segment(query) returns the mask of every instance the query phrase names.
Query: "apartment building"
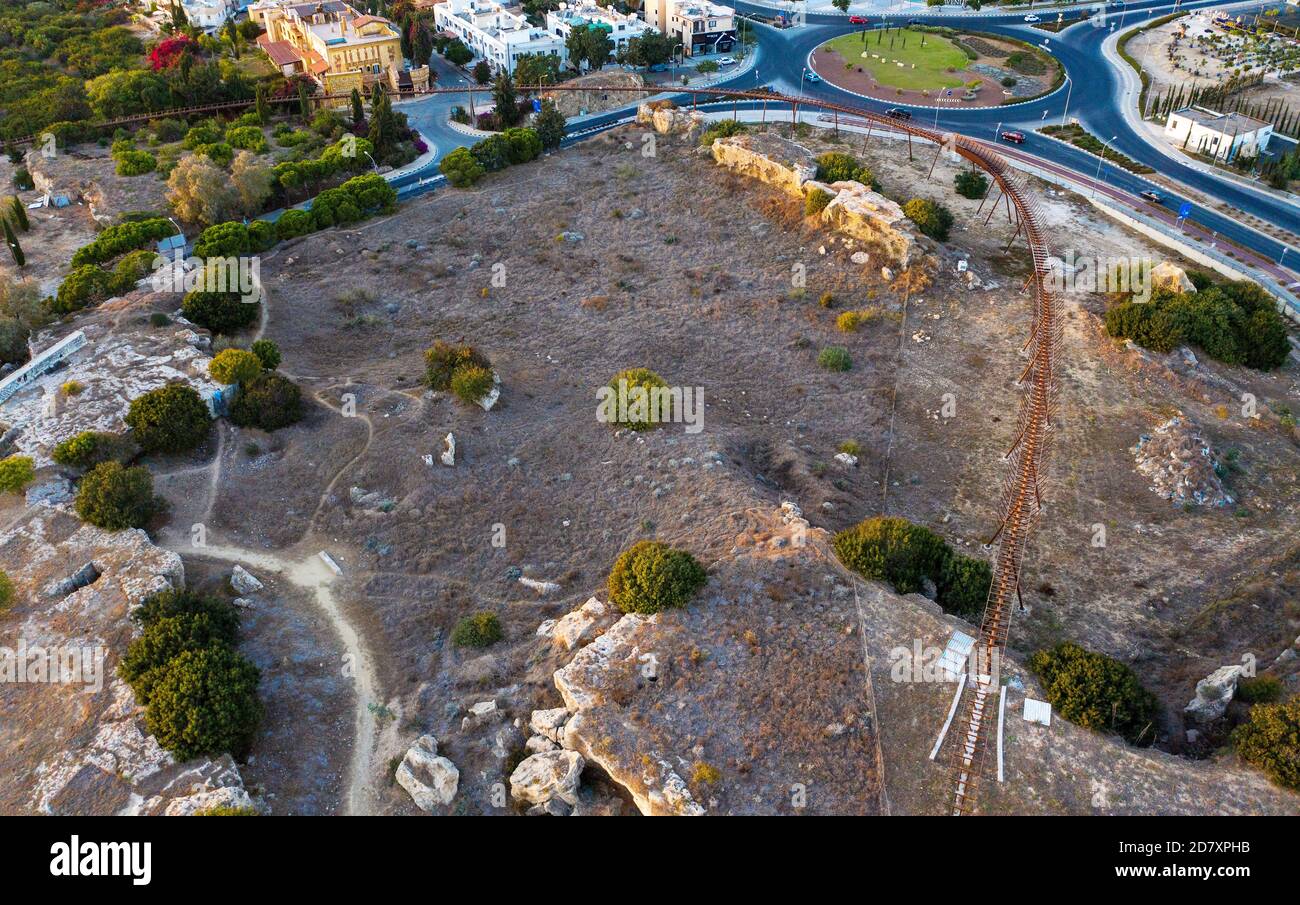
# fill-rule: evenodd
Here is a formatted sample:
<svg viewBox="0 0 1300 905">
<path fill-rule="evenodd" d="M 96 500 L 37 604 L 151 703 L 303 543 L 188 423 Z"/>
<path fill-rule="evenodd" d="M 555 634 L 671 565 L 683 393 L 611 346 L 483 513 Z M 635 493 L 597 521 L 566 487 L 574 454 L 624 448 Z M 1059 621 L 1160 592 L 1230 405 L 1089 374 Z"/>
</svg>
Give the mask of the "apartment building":
<svg viewBox="0 0 1300 905">
<path fill-rule="evenodd" d="M 435 24 L 440 31 L 457 37 L 471 49 L 476 56 L 488 62 L 494 71 L 505 71 L 513 74 L 518 59 L 527 54 L 547 54 L 565 58 L 565 40 L 544 28 L 531 25 L 524 16 L 515 13 L 493 0 L 446 0 L 434 6 Z"/>
<path fill-rule="evenodd" d="M 671 38 L 678 38 L 687 55 L 730 52 L 737 39 L 734 9 L 704 0 L 646 0 L 643 11 L 647 24 Z"/>
<path fill-rule="evenodd" d="M 640 36 L 650 29 L 646 22 L 633 13 L 623 14 L 613 9 L 599 6 L 592 0 L 582 0 L 574 3 L 561 2 L 558 9 L 547 12 L 546 25 L 548 31 L 565 42 L 574 27 L 587 26 L 605 30 L 611 41 L 613 55 L 624 48 L 631 39 Z"/>
<path fill-rule="evenodd" d="M 410 83 L 411 74 L 407 73 L 397 26 L 385 18 L 361 13 L 341 0 L 321 0 L 307 3 L 282 0 L 262 0 L 249 7 L 249 15 L 266 30 L 257 42 L 270 59 L 285 75 L 307 74 L 329 94 L 348 93 L 354 88 L 365 89 L 378 80 L 395 87 Z M 426 84 L 428 70 L 421 70 Z"/>
</svg>

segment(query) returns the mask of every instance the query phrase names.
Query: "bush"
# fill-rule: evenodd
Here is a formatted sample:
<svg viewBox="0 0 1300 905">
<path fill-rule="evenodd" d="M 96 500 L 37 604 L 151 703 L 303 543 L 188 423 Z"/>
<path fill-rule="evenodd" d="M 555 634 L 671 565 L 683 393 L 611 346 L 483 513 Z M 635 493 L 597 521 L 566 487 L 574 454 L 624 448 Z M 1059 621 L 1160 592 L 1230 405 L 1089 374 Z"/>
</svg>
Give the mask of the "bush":
<svg viewBox="0 0 1300 905">
<path fill-rule="evenodd" d="M 102 432 L 84 431 L 62 441 L 55 446 L 51 454 L 53 460 L 58 464 L 69 468 L 87 469 L 106 461 L 128 462 L 137 453 L 134 444 L 122 435 Z"/>
<path fill-rule="evenodd" d="M 458 147 L 448 154 L 439 164 L 439 170 L 447 179 L 452 186 L 460 188 L 472 187 L 486 172 L 468 148 Z"/>
<path fill-rule="evenodd" d="M 162 452 L 171 454 L 187 452 L 197 447 L 207 438 L 210 428 L 209 412 L 206 404 L 194 389 L 184 384 L 172 383 L 147 392 L 131 402 L 125 421 L 132 431 L 133 438 L 146 453 Z"/>
<path fill-rule="evenodd" d="M 953 221 L 952 215 L 945 206 L 920 198 L 912 198 L 903 206 L 903 212 L 918 228 L 923 234 L 937 241 L 946 241 Z"/>
<path fill-rule="evenodd" d="M 842 564 L 869 579 L 887 582 L 900 594 L 916 593 L 922 590 L 924 579 L 928 578 L 937 584 L 944 565 L 951 554 L 942 538 L 922 526 L 915 525 L 902 518 L 877 517 L 866 520 L 835 535 L 833 546 Z"/>
<path fill-rule="evenodd" d="M 1261 676 L 1253 679 L 1242 679 L 1238 682 L 1235 699 L 1244 703 L 1252 704 L 1263 703 L 1273 703 L 1281 699 L 1284 689 L 1283 683 L 1278 678 L 1267 676 Z"/>
<path fill-rule="evenodd" d="M 281 353 L 277 345 L 274 341 L 266 339 L 260 339 L 252 343 L 250 351 L 259 358 L 263 368 L 267 370 L 273 370 L 277 369 L 282 359 Z"/>
<path fill-rule="evenodd" d="M 252 249 L 252 243 L 247 226 L 237 221 L 228 221 L 210 226 L 203 230 L 195 242 L 194 255 L 199 258 L 220 257 L 238 257 L 249 253 Z"/>
<path fill-rule="evenodd" d="M 165 616 L 153 619 L 146 624 L 140 636 L 131 642 L 118 667 L 118 674 L 131 688 L 139 704 L 148 705 L 154 687 L 170 662 L 185 651 L 198 650 L 217 644 L 234 645 L 238 626 L 204 611 L 197 611 Z M 233 612 L 233 606 L 221 603 Z"/>
<path fill-rule="evenodd" d="M 846 348 L 835 346 L 830 346 L 821 350 L 817 359 L 819 366 L 827 370 L 838 372 L 845 372 L 851 369 L 852 365 L 851 356 Z"/>
<path fill-rule="evenodd" d="M 715 140 L 730 137 L 747 132 L 747 128 L 744 124 L 734 120 L 720 120 L 702 132 L 700 141 L 701 147 L 711 147 Z"/>
<path fill-rule="evenodd" d="M 226 143 L 235 148 L 253 151 L 255 153 L 265 153 L 268 149 L 267 142 L 260 128 L 253 126 L 241 126 L 228 129 L 226 133 Z"/>
<path fill-rule="evenodd" d="M 15 595 L 15 591 L 13 583 L 5 571 L 0 570 L 0 613 L 7 611 L 12 605 Z"/>
<path fill-rule="evenodd" d="M 275 233 L 278 240 L 283 241 L 309 234 L 316 229 L 310 212 L 296 209 L 292 209 L 285 212 L 274 224 Z"/>
<path fill-rule="evenodd" d="M 978 623 L 987 602 L 992 581 L 992 565 L 985 560 L 953 552 L 941 570 L 936 584 L 940 603 L 945 611 L 962 617 L 973 623 Z"/>
<path fill-rule="evenodd" d="M 512 166 L 532 161 L 540 157 L 543 148 L 541 139 L 536 131 L 530 128 L 517 127 L 506 129 L 503 135 L 507 142 L 509 161 Z"/>
<path fill-rule="evenodd" d="M 154 683 L 145 716 L 146 729 L 179 761 L 229 752 L 238 757 L 246 753 L 262 716 L 262 707 L 256 695 L 261 673 L 254 665 L 225 645 L 217 644 L 202 649 L 183 651 L 168 663 Z"/>
<path fill-rule="evenodd" d="M 176 228 L 165 218 L 154 218 L 136 220 L 108 227 L 99 233 L 94 240 L 74 253 L 71 263 L 74 268 L 89 264 L 104 263 L 127 252 L 145 247 L 176 232 Z"/>
<path fill-rule="evenodd" d="M 690 553 L 670 548 L 666 544 L 642 539 L 619 555 L 609 575 L 608 584 L 611 601 L 625 613 L 653 614 L 666 609 L 684 606 L 689 600 L 707 581 L 705 570 Z"/>
<path fill-rule="evenodd" d="M 31 331 L 18 319 L 12 317 L 0 319 L 0 364 L 7 363 L 18 365 L 27 361 L 29 357 L 28 346 L 28 339 Z"/>
<path fill-rule="evenodd" d="M 962 170 L 955 177 L 955 187 L 958 194 L 970 199 L 980 199 L 986 196 L 988 185 L 988 179 L 981 173 L 974 170 Z"/>
<path fill-rule="evenodd" d="M 1141 685 L 1134 673 L 1123 663 L 1102 654 L 1088 651 L 1072 642 L 1064 642 L 1053 648 L 1038 651 L 1028 660 L 1028 665 L 1040 678 L 1048 701 L 1061 716 L 1085 728 L 1117 733 L 1132 744 L 1150 745 L 1154 740 L 1159 706 L 1155 697 Z"/>
<path fill-rule="evenodd" d="M 14 454 L 0 460 L 0 492 L 21 494 L 34 478 L 35 474 L 34 462 L 30 457 Z"/>
<path fill-rule="evenodd" d="M 230 333 L 252 325 L 259 318 L 260 304 L 256 302 L 245 302 L 240 292 L 217 292 L 196 289 L 185 296 L 182 302 L 182 313 L 185 318 L 216 333 Z"/>
<path fill-rule="evenodd" d="M 1244 760 L 1261 769 L 1275 782 L 1289 789 L 1300 791 L 1300 696 L 1295 696 L 1285 703 L 1272 703 L 1260 704 L 1252 708 L 1248 721 L 1237 727 L 1232 734 L 1232 740 L 1239 754 Z"/>
<path fill-rule="evenodd" d="M 455 373 L 459 368 L 471 366 L 490 369 L 490 361 L 470 345 L 453 345 L 437 339 L 433 346 L 425 352 L 426 370 L 425 380 L 428 386 L 435 391 L 445 391 L 451 389 L 452 379 Z"/>
<path fill-rule="evenodd" d="M 871 170 L 862 164 L 854 156 L 844 153 L 831 152 L 820 155 L 817 159 L 816 180 L 828 183 L 844 181 L 855 181 L 874 189 L 877 183 Z"/>
<path fill-rule="evenodd" d="M 479 648 L 486 647 L 502 639 L 503 633 L 498 617 L 493 612 L 478 612 L 460 620 L 453 629 L 451 636 L 452 643 L 458 647 L 472 647 Z"/>
<path fill-rule="evenodd" d="M 208 371 L 213 380 L 224 385 L 245 384 L 261 374 L 263 369 L 261 358 L 251 352 L 236 348 L 229 348 L 221 351 L 210 361 Z"/>
<path fill-rule="evenodd" d="M 112 274 L 93 264 L 77 266 L 60 284 L 51 308 L 57 314 L 68 314 L 81 309 L 93 303 L 105 300 L 112 294 L 117 284 Z"/>
<path fill-rule="evenodd" d="M 304 416 L 301 389 L 292 381 L 277 372 L 263 371 L 243 385 L 230 408 L 230 421 L 241 427 L 256 427 L 269 432 L 294 424 Z"/>
<path fill-rule="evenodd" d="M 127 177 L 143 175 L 154 171 L 157 166 L 157 161 L 153 154 L 145 151 L 133 150 L 123 150 L 112 155 L 116 163 L 115 171 L 117 175 Z"/>
<path fill-rule="evenodd" d="M 805 216 L 812 216 L 819 215 L 833 199 L 832 195 L 824 190 L 817 188 L 813 188 L 805 195 Z"/>
<path fill-rule="evenodd" d="M 654 391 L 668 389 L 668 384 L 660 375 L 646 368 L 633 368 L 618 372 L 607 385 L 612 392 L 612 410 L 606 422 L 629 428 L 635 431 L 646 431 L 672 420 L 671 396 Z M 621 400 L 626 400 L 626 409 L 621 404 Z"/>
<path fill-rule="evenodd" d="M 114 460 L 95 465 L 82 479 L 75 502 L 77 514 L 88 523 L 109 530 L 144 527 L 156 510 L 151 473 L 145 468 L 140 466 L 128 468 Z"/>
<path fill-rule="evenodd" d="M 218 167 L 223 168 L 229 166 L 234 156 L 234 149 L 228 144 L 224 142 L 215 142 L 198 146 L 194 150 L 195 154 L 207 158 Z"/>
<path fill-rule="evenodd" d="M 494 381 L 493 372 L 488 368 L 477 365 L 471 364 L 458 367 L 452 375 L 450 386 L 451 392 L 458 398 L 468 404 L 476 404 L 482 399 L 489 394 L 493 387 Z"/>
</svg>

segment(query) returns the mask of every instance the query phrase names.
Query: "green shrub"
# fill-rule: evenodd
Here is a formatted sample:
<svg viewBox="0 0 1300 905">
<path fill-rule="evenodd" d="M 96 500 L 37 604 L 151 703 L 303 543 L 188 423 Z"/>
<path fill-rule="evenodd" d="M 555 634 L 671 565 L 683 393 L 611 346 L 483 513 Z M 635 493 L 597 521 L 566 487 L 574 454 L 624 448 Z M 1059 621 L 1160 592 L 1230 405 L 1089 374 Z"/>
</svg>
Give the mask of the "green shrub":
<svg viewBox="0 0 1300 905">
<path fill-rule="evenodd" d="M 77 513 L 85 522 L 109 530 L 143 527 L 155 513 L 157 506 L 153 493 L 152 477 L 148 469 L 139 466 L 127 468 L 114 460 L 95 465 L 81 480 L 75 503 Z"/>
<path fill-rule="evenodd" d="M 847 349 L 837 346 L 830 346 L 821 350 L 817 359 L 819 366 L 827 370 L 838 372 L 845 372 L 851 369 L 852 365 L 851 357 Z"/>
<path fill-rule="evenodd" d="M 5 571 L 0 570 L 0 613 L 4 613 L 12 606 L 15 595 L 15 589 L 12 581 Z"/>
<path fill-rule="evenodd" d="M 247 150 L 257 153 L 265 153 L 268 149 L 267 142 L 260 128 L 250 125 L 236 127 L 227 129 L 225 137 L 226 143 L 234 148 Z"/>
<path fill-rule="evenodd" d="M 1072 642 L 1064 642 L 1053 648 L 1041 650 L 1031 656 L 1027 664 L 1040 678 L 1047 699 L 1059 715 L 1083 727 L 1117 734 L 1133 744 L 1151 745 L 1155 738 L 1159 706 L 1155 696 L 1145 689 L 1128 666 L 1103 654 L 1088 651 Z"/>
<path fill-rule="evenodd" d="M 229 166 L 234 156 L 234 149 L 228 144 L 224 142 L 213 142 L 215 143 L 204 144 L 194 148 L 195 155 L 206 157 L 217 166 L 223 168 Z"/>
<path fill-rule="evenodd" d="M 139 704 L 148 705 L 154 687 L 170 662 L 182 652 L 201 649 L 217 644 L 234 645 L 238 628 L 205 612 L 188 612 L 154 619 L 145 625 L 139 637 L 132 641 L 118 666 L 118 674 L 132 689 Z"/>
<path fill-rule="evenodd" d="M 512 166 L 532 161 L 539 157 L 543 149 L 541 140 L 535 129 L 520 127 L 506 129 L 503 135 L 507 142 L 509 161 Z"/>
<path fill-rule="evenodd" d="M 227 348 L 218 353 L 209 363 L 209 373 L 213 380 L 224 385 L 245 384 L 261 374 L 263 369 L 261 358 L 252 352 L 236 348 Z"/>
<path fill-rule="evenodd" d="M 608 585 L 611 601 L 625 613 L 653 614 L 666 609 L 684 606 L 689 600 L 707 581 L 705 570 L 690 553 L 675 549 L 657 541 L 641 540 L 620 554 L 609 574 Z"/>
<path fill-rule="evenodd" d="M 955 177 L 955 188 L 958 194 L 970 199 L 979 199 L 984 198 L 988 188 L 988 179 L 981 172 L 974 170 L 961 170 Z"/>
<path fill-rule="evenodd" d="M 297 209 L 291 209 L 283 213 L 274 224 L 276 237 L 281 241 L 309 234 L 315 230 L 314 220 L 309 212 Z"/>
<path fill-rule="evenodd" d="M 94 240 L 74 253 L 71 263 L 74 268 L 84 265 L 107 262 L 127 252 L 145 247 L 175 233 L 176 229 L 167 218 L 153 217 L 148 219 L 134 220 L 107 227 L 98 234 Z"/>
<path fill-rule="evenodd" d="M 114 275 L 93 264 L 77 266 L 60 284 L 51 308 L 56 314 L 69 314 L 90 305 L 104 300 L 112 295 L 117 285 Z"/>
<path fill-rule="evenodd" d="M 30 329 L 15 317 L 0 318 L 0 364 L 7 363 L 18 365 L 26 362 L 29 358 L 28 341 L 30 334 Z"/>
<path fill-rule="evenodd" d="M 133 440 L 147 453 L 184 453 L 196 448 L 207 438 L 210 428 L 209 412 L 206 404 L 194 388 L 178 383 L 172 383 L 147 392 L 131 402 L 125 421 L 132 431 Z"/>
<path fill-rule="evenodd" d="M 1251 709 L 1248 721 L 1237 727 L 1232 734 L 1232 740 L 1239 755 L 1247 762 L 1263 770 L 1273 781 L 1286 788 L 1300 791 L 1300 696 L 1295 696 L 1285 703 L 1265 703 L 1256 705 Z"/>
<path fill-rule="evenodd" d="M 113 157 L 116 162 L 115 173 L 120 176 L 129 177 L 143 175 L 154 171 L 157 166 L 157 161 L 153 154 L 145 151 L 131 150 L 125 150 L 120 153 L 114 153 Z"/>
<path fill-rule="evenodd" d="M 845 181 L 855 181 L 869 187 L 876 187 L 876 181 L 872 171 L 850 154 L 835 152 L 829 152 L 818 156 L 817 161 L 816 179 L 821 182 L 830 183 Z"/>
<path fill-rule="evenodd" d="M 611 416 L 606 422 L 639 431 L 647 431 L 671 420 L 675 416 L 671 410 L 672 400 L 670 395 L 656 391 L 666 390 L 669 385 L 659 374 L 646 368 L 631 368 L 617 373 L 608 384 L 613 400 L 626 400 L 626 409 L 620 404 L 612 407 Z"/>
<path fill-rule="evenodd" d="M 946 207 L 926 199 L 912 198 L 903 205 L 903 212 L 918 228 L 923 234 L 937 241 L 947 241 L 953 220 L 952 215 Z"/>
<path fill-rule="evenodd" d="M 129 253 L 122 257 L 114 269 L 112 282 L 114 291 L 119 292 L 128 292 L 141 280 L 153 272 L 154 268 L 154 263 L 158 256 L 154 251 L 147 249 L 141 249 Z"/>
<path fill-rule="evenodd" d="M 700 141 L 701 147 L 711 147 L 715 140 L 734 136 L 748 131 L 746 125 L 734 120 L 720 120 L 702 132 Z"/>
<path fill-rule="evenodd" d="M 247 226 L 237 221 L 230 221 L 215 224 L 204 229 L 195 242 L 194 255 L 199 258 L 220 257 L 236 257 L 248 254 L 252 249 L 252 243 Z"/>
<path fill-rule="evenodd" d="M 489 394 L 493 387 L 494 381 L 493 372 L 488 368 L 472 364 L 457 368 L 452 376 L 450 385 L 451 393 L 467 404 L 476 404 L 482 399 Z"/>
<path fill-rule="evenodd" d="M 34 462 L 31 457 L 14 454 L 0 460 L 0 492 L 21 494 L 34 478 L 35 474 Z"/>
<path fill-rule="evenodd" d="M 452 186 L 460 188 L 472 187 L 486 172 L 468 148 L 458 147 L 449 153 L 439 164 L 439 170 L 447 179 Z"/>
<path fill-rule="evenodd" d="M 833 199 L 833 197 L 830 193 L 818 188 L 813 188 L 806 193 L 805 200 L 805 216 L 815 216 L 820 214 Z"/>
<path fill-rule="evenodd" d="M 236 807 L 234 806 L 212 806 L 212 807 L 200 809 L 193 812 L 193 816 L 261 816 L 256 808 L 251 806 Z"/>
<path fill-rule="evenodd" d="M 143 627 L 162 619 L 180 616 L 200 614 L 206 616 L 220 634 L 231 639 L 237 636 L 239 628 L 239 616 L 237 610 L 229 603 L 215 596 L 200 593 L 187 589 L 169 589 L 148 597 L 132 614 L 132 618 Z"/>
<path fill-rule="evenodd" d="M 55 446 L 51 454 L 53 460 L 58 464 L 69 468 L 87 469 L 106 461 L 128 462 L 136 453 L 135 445 L 127 438 L 118 434 L 89 431 L 84 431 L 62 441 Z"/>
<path fill-rule="evenodd" d="M 1284 691 L 1284 686 L 1280 679 L 1269 676 L 1262 676 L 1254 678 L 1239 679 L 1235 696 L 1236 700 L 1249 704 L 1266 703 L 1274 703 L 1281 699 Z"/>
<path fill-rule="evenodd" d="M 261 305 L 255 301 L 247 303 L 239 292 L 217 292 L 197 289 L 186 294 L 182 302 L 182 313 L 185 318 L 216 333 L 230 333 L 252 325 L 259 317 Z"/>
<path fill-rule="evenodd" d="M 458 621 L 451 634 L 452 643 L 458 647 L 472 647 L 479 648 L 486 647 L 502 639 L 503 633 L 498 617 L 494 612 L 477 612 Z"/>
<path fill-rule="evenodd" d="M 873 517 L 834 535 L 833 546 L 842 564 L 869 579 L 888 582 L 900 594 L 921 592 L 925 577 L 937 583 L 943 567 L 951 554 L 943 538 L 921 526 L 915 525 L 902 518 Z"/>
<path fill-rule="evenodd" d="M 262 715 L 262 706 L 256 695 L 261 673 L 252 663 L 221 643 L 197 650 L 184 650 L 169 662 L 153 684 L 145 716 L 146 727 L 162 747 L 182 761 L 198 757 L 230 753 L 238 757 L 246 754 Z"/>
<path fill-rule="evenodd" d="M 435 391 L 445 391 L 450 389 L 453 375 L 461 367 L 473 366 L 490 369 L 491 365 L 487 358 L 469 345 L 453 345 L 437 339 L 433 346 L 425 352 L 426 371 L 425 380 L 428 386 Z"/>
<path fill-rule="evenodd" d="M 301 390 L 294 382 L 276 372 L 263 371 L 243 385 L 230 407 L 230 420 L 240 427 L 256 427 L 269 432 L 294 424 L 304 416 Z"/>
<path fill-rule="evenodd" d="M 940 604 L 946 612 L 955 614 L 973 623 L 978 623 L 987 602 L 992 580 L 992 567 L 988 561 L 954 552 L 942 566 L 936 582 Z"/>
<path fill-rule="evenodd" d="M 222 136 L 221 131 L 214 125 L 210 123 L 200 123 L 191 127 L 186 134 L 183 143 L 185 149 L 195 150 L 201 146 L 218 142 Z"/>
<path fill-rule="evenodd" d="M 260 361 L 263 368 L 267 370 L 273 370 L 277 369 L 282 359 L 281 353 L 278 346 L 274 341 L 267 339 L 260 339 L 252 343 L 250 350 Z"/>
</svg>

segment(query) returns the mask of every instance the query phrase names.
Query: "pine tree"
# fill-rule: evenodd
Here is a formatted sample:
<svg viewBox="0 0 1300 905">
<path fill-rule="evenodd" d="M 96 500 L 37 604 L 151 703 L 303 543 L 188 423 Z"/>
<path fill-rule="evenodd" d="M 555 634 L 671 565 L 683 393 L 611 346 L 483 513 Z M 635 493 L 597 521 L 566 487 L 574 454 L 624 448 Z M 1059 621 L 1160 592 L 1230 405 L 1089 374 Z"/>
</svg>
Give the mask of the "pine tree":
<svg viewBox="0 0 1300 905">
<path fill-rule="evenodd" d="M 0 223 L 3 223 L 3 232 L 5 241 L 9 248 L 14 261 L 20 268 L 25 266 L 25 256 L 13 231 L 9 223 L 8 219 L 2 219 Z"/>
<path fill-rule="evenodd" d="M 304 121 L 310 122 L 311 116 L 311 104 L 306 84 L 303 80 L 298 83 L 298 95 L 300 107 L 300 113 Z"/>
<path fill-rule="evenodd" d="M 508 72 L 503 70 L 499 75 L 493 88 L 493 96 L 498 123 L 502 129 L 515 126 L 520 117 L 516 94 L 512 79 Z"/>
<path fill-rule="evenodd" d="M 263 126 L 269 123 L 271 114 L 267 97 L 267 90 L 265 84 L 259 84 L 256 89 L 255 111 L 259 121 Z"/>
<path fill-rule="evenodd" d="M 22 232 L 26 232 L 30 230 L 30 224 L 25 207 L 17 196 L 12 197 L 12 203 L 14 222 Z"/>
<path fill-rule="evenodd" d="M 354 87 L 351 93 L 351 105 L 353 125 L 354 129 L 358 128 L 360 124 L 365 122 L 365 114 L 363 102 L 359 90 Z"/>
</svg>

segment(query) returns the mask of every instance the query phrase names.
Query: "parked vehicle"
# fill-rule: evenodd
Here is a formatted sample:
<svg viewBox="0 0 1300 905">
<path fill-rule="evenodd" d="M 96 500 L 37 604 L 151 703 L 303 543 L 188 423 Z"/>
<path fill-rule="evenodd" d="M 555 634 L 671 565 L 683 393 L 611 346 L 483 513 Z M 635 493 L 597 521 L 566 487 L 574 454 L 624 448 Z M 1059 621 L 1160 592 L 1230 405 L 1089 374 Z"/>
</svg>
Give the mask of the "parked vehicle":
<svg viewBox="0 0 1300 905">
<path fill-rule="evenodd" d="M 1021 132 L 1009 130 L 1005 130 L 1000 133 L 1000 138 L 1005 141 L 1018 144 L 1023 144 L 1025 140 L 1025 135 Z"/>
<path fill-rule="evenodd" d="M 912 114 L 908 111 L 901 108 L 896 107 L 886 110 L 886 115 L 901 120 L 908 120 L 912 118 Z"/>
<path fill-rule="evenodd" d="M 1032 14 L 1024 16 L 1023 21 L 1027 23 L 1037 23 L 1041 21 L 1039 17 Z"/>
<path fill-rule="evenodd" d="M 1140 197 L 1145 200 L 1154 204 L 1159 204 L 1163 203 L 1163 196 L 1154 190 L 1148 190 L 1140 192 Z"/>
<path fill-rule="evenodd" d="M 868 24 L 868 18 L 860 15 L 851 15 L 848 20 L 850 24 L 861 25 Z"/>
<path fill-rule="evenodd" d="M 720 66 L 725 66 L 734 65 L 737 61 L 733 57 L 725 56 L 718 59 L 717 62 Z"/>
</svg>

